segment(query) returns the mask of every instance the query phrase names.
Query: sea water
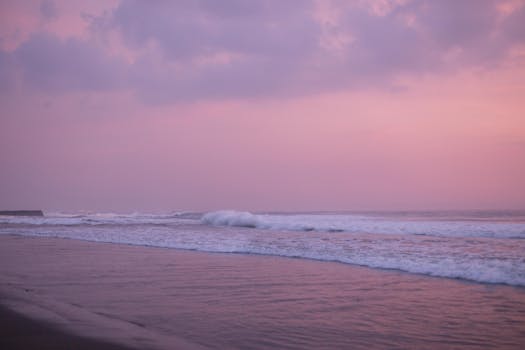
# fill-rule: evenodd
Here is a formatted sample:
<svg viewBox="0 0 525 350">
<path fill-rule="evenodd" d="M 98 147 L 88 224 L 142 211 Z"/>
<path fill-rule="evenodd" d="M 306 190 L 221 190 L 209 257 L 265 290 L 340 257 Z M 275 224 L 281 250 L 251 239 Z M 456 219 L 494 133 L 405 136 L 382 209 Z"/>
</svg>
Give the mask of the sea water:
<svg viewBox="0 0 525 350">
<path fill-rule="evenodd" d="M 135 213 L 131 214 L 97 213 L 45 213 L 45 217 L 28 217 L 8 216 L 0 217 L 0 234 L 10 234 L 58 237 L 83 240 L 227 253 L 258 254 L 337 262 L 381 269 L 393 269 L 410 273 L 466 280 L 480 283 L 501 284 L 525 286 L 525 212 L 511 211 L 419 212 L 253 213 L 229 210 L 204 213 L 181 212 L 158 214 Z"/>
</svg>

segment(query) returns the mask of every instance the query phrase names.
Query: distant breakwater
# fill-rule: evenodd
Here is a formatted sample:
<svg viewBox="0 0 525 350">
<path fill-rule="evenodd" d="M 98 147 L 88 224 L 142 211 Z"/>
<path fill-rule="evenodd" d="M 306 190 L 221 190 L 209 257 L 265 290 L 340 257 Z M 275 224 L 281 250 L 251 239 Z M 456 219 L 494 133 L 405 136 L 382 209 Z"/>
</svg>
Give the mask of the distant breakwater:
<svg viewBox="0 0 525 350">
<path fill-rule="evenodd" d="M 44 216 L 43 211 L 41 210 L 9 210 L 7 211 L 0 211 L 0 215 L 5 216 Z"/>
</svg>

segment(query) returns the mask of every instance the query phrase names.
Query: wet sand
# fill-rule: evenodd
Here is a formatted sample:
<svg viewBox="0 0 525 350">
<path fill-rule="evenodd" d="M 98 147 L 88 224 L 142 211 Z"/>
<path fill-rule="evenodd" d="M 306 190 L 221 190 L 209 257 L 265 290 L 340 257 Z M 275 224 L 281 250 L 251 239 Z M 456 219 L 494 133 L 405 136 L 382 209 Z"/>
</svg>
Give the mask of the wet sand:
<svg viewBox="0 0 525 350">
<path fill-rule="evenodd" d="M 492 348 L 519 349 L 525 344 L 525 289 L 499 285 L 488 285 L 331 263 L 276 257 L 233 254 L 218 254 L 60 239 L 13 236 L 0 236 L 0 303 L 20 314 L 55 327 L 66 333 L 142 349 L 261 349 L 278 348 L 301 349 L 383 349 L 453 349 L 457 348 L 480 349 Z M 27 337 L 35 336 L 30 324 L 27 328 Z"/>
<path fill-rule="evenodd" d="M 6 350 L 23 350 L 30 349 L 53 350 L 68 350 L 72 349 L 79 350 L 132 350 L 132 348 L 71 334 L 64 331 L 50 323 L 30 319 L 0 305 L 0 348 Z"/>
</svg>

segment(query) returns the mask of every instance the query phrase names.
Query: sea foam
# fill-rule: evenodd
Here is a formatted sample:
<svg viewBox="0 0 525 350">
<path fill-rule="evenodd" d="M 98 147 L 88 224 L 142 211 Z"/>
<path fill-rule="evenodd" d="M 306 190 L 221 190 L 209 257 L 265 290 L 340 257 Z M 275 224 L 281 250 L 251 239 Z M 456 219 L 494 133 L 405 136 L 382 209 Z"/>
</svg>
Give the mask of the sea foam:
<svg viewBox="0 0 525 350">
<path fill-rule="evenodd" d="M 239 227 L 248 227 L 255 228 L 263 226 L 264 222 L 260 220 L 260 216 L 247 212 L 228 210 L 224 210 L 220 211 L 210 212 L 202 216 L 201 222 L 205 224 L 216 225 L 230 226 Z"/>
<path fill-rule="evenodd" d="M 525 238 L 525 223 L 493 222 L 466 220 L 457 221 L 435 220 L 394 219 L 382 217 L 373 217 L 361 215 L 337 214 L 330 215 L 324 214 L 300 214 L 286 215 L 254 214 L 247 212 L 229 210 L 210 212 L 202 216 L 201 223 L 218 226 L 249 227 L 268 230 L 298 231 L 337 232 L 391 234 L 409 234 L 459 237 L 490 237 L 513 238 Z"/>
</svg>

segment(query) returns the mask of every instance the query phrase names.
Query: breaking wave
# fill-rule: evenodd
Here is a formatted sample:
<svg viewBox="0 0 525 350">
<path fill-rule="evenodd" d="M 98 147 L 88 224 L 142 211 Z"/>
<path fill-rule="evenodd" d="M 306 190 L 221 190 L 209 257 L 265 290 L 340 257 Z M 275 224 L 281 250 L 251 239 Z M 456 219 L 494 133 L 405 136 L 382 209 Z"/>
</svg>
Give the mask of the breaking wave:
<svg viewBox="0 0 525 350">
<path fill-rule="evenodd" d="M 463 220 L 459 221 L 407 219 L 402 218 L 394 219 L 359 215 L 337 214 L 332 215 L 320 214 L 295 214 L 291 215 L 253 214 L 248 212 L 228 210 L 222 210 L 207 213 L 201 217 L 201 222 L 208 225 L 220 226 L 247 227 L 269 230 L 296 231 L 338 232 L 359 233 L 398 234 L 407 234 L 441 236 L 464 237 L 525 238 L 525 224 L 513 222 L 500 222 L 472 220 Z"/>
</svg>

